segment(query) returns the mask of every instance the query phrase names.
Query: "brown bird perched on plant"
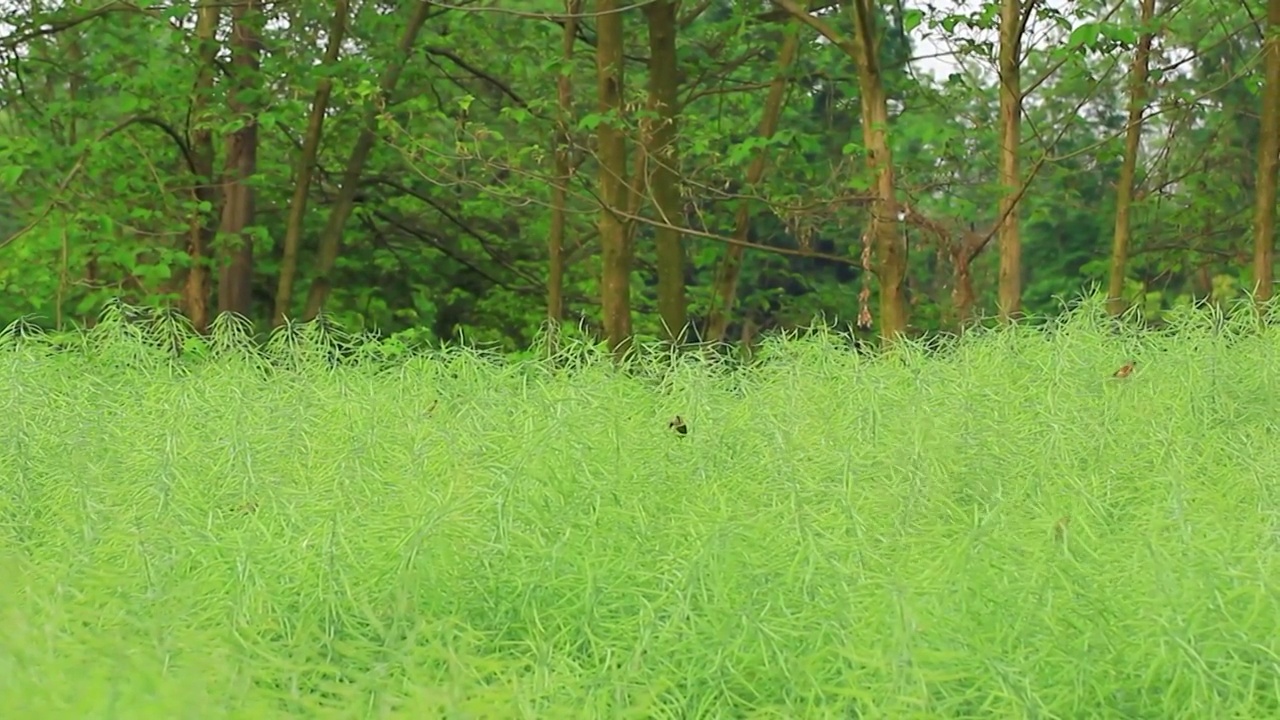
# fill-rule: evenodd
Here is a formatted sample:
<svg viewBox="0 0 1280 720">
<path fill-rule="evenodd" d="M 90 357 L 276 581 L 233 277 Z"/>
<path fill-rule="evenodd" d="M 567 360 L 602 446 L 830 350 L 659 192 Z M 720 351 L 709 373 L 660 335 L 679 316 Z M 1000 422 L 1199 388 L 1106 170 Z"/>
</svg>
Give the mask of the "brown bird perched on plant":
<svg viewBox="0 0 1280 720">
<path fill-rule="evenodd" d="M 1113 375 L 1114 378 L 1122 379 L 1130 376 L 1135 368 L 1136 361 L 1129 361 L 1115 372 Z"/>
<path fill-rule="evenodd" d="M 679 435 L 683 436 L 687 434 L 688 430 L 685 421 L 678 415 L 669 420 L 668 428 L 674 430 Z"/>
</svg>

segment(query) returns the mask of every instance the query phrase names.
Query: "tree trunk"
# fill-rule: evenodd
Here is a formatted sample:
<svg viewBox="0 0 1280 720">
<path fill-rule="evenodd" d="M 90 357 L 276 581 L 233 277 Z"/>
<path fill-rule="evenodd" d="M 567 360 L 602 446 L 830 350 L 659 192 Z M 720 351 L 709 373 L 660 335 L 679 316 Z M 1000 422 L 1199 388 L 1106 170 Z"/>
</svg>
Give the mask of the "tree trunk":
<svg viewBox="0 0 1280 720">
<path fill-rule="evenodd" d="M 684 279 L 685 260 L 681 234 L 677 227 L 682 216 L 679 186 L 679 154 L 676 142 L 679 118 L 677 32 L 676 2 L 672 0 L 658 0 L 645 7 L 648 26 L 650 51 L 649 72 L 649 106 L 658 115 L 652 130 L 646 137 L 649 147 L 647 154 L 653 169 L 649 184 L 661 225 L 656 228 L 656 242 L 658 289 L 658 308 L 668 340 L 679 343 L 683 338 L 687 322 L 687 308 Z"/>
<path fill-rule="evenodd" d="M 597 73 L 598 109 L 606 118 L 596 127 L 600 170 L 599 181 L 602 204 L 599 223 L 602 251 L 601 301 L 604 328 L 609 348 L 620 357 L 628 351 L 632 332 L 629 290 L 631 250 L 624 222 L 614 211 L 625 207 L 627 199 L 625 142 L 621 126 L 623 73 L 623 26 L 617 0 L 597 0 Z"/>
<path fill-rule="evenodd" d="M 1116 213 L 1107 297 L 1107 310 L 1113 316 L 1118 316 L 1124 312 L 1126 305 L 1123 295 L 1127 261 L 1131 237 L 1131 212 L 1143 119 L 1146 107 L 1146 98 L 1150 51 L 1154 36 L 1153 32 L 1143 32 L 1139 38 L 1132 66 L 1129 104 L 1124 155 L 1117 185 Z M 1150 23 L 1154 15 L 1155 0 L 1141 0 L 1141 23 Z"/>
<path fill-rule="evenodd" d="M 846 39 L 794 0 L 771 0 L 774 4 L 787 11 L 791 16 L 815 29 L 849 56 L 857 67 L 860 93 L 862 128 L 868 166 L 876 178 L 876 189 L 868 231 L 863 235 L 870 242 L 863 254 L 864 266 L 870 266 L 870 243 L 874 244 L 877 257 L 876 271 L 880 288 L 880 311 L 883 342 L 890 343 L 907 330 L 908 310 L 905 294 L 907 251 L 905 236 L 900 234 L 893 161 L 888 140 L 888 105 L 879 63 L 878 34 L 875 25 L 876 3 L 872 0 L 853 0 L 851 7 L 854 28 L 853 39 Z M 859 325 L 871 325 L 864 297 L 859 295 L 864 306 L 859 318 Z"/>
<path fill-rule="evenodd" d="M 220 17 L 220 3 L 215 0 L 204 0 L 197 5 L 197 17 L 195 47 L 198 62 L 191 114 L 194 128 L 191 141 L 192 158 L 195 169 L 193 196 L 196 206 L 191 216 L 186 249 L 190 265 L 183 288 L 182 301 L 184 311 L 195 329 L 202 333 L 207 330 L 209 322 L 208 304 L 210 280 L 207 255 L 214 233 L 211 220 L 213 208 L 217 207 L 217 192 L 213 177 L 214 152 L 209 108 L 216 69 L 217 46 L 216 32 Z"/>
<path fill-rule="evenodd" d="M 1021 246 L 1019 233 L 1018 204 L 1021 193 L 1019 169 L 1021 112 L 1020 49 L 1026 19 L 1023 14 L 1021 0 L 1003 0 L 1001 8 L 999 62 L 1000 91 L 999 96 L 1001 131 L 999 174 L 1002 193 L 999 205 L 1000 226 L 998 236 L 999 256 L 998 317 L 1001 322 L 1008 322 L 1020 315 L 1022 286 L 1021 269 Z"/>
<path fill-rule="evenodd" d="M 908 314 L 905 292 L 907 253 L 905 238 L 899 230 L 894 168 L 888 137 L 888 114 L 887 99 L 880 70 L 874 0 L 852 0 L 852 11 L 855 30 L 852 45 L 859 76 L 863 135 L 870 169 L 876 174 L 876 198 L 872 205 L 872 232 L 878 257 L 881 333 L 884 343 L 890 343 L 907 330 Z"/>
<path fill-rule="evenodd" d="M 306 214 L 309 190 L 323 130 L 324 119 L 332 89 L 332 79 L 327 75 L 322 75 L 318 80 L 297 169 L 297 179 L 289 209 L 276 294 L 272 316 L 272 326 L 277 327 L 283 324 L 291 308 L 298 264 L 298 257 Z M 341 45 L 345 36 L 349 2 L 345 0 L 336 0 L 328 34 L 328 38 L 322 66 L 333 69 L 337 62 Z"/>
<path fill-rule="evenodd" d="M 56 308 L 56 327 L 60 332 L 63 328 L 63 311 L 70 280 L 68 261 L 69 250 L 67 229 L 62 230 L 62 252 L 60 266 L 60 275 Z M 71 35 L 67 38 L 67 54 L 70 67 L 76 68 L 84 58 L 78 36 Z M 68 78 L 68 98 L 71 108 L 77 108 L 80 95 L 80 90 L 83 80 L 77 71 Z M 65 146 L 73 149 L 78 141 L 78 130 L 77 113 L 71 112 L 68 118 L 67 140 Z M 88 248 L 88 260 L 86 264 L 86 271 L 96 264 L 97 251 L 92 243 Z"/>
<path fill-rule="evenodd" d="M 220 230 L 222 259 L 218 290 L 218 312 L 234 312 L 246 317 L 251 316 L 253 267 L 253 238 L 246 230 L 253 224 L 255 209 L 254 191 L 250 183 L 256 168 L 258 102 L 248 100 L 259 95 L 261 81 L 259 71 L 260 44 L 258 28 L 261 18 L 259 0 L 239 0 L 232 7 L 233 22 L 230 41 L 232 60 L 231 68 L 232 80 L 229 96 L 229 110 L 244 124 L 228 136 L 225 163 L 225 193 Z"/>
<path fill-rule="evenodd" d="M 963 334 L 971 318 L 973 306 L 976 302 L 976 293 L 973 287 L 971 264 L 986 244 L 972 233 L 952 250 L 954 285 L 952 293 L 953 307 L 956 314 L 956 334 Z"/>
<path fill-rule="evenodd" d="M 558 118 L 554 138 L 554 166 L 555 180 L 553 185 L 549 243 L 549 266 L 547 290 L 547 311 L 553 334 L 557 333 L 564 316 L 564 243 L 567 224 L 567 189 L 570 181 L 572 150 L 570 131 L 573 115 L 572 78 L 571 74 L 573 52 L 578 28 L 578 18 L 583 8 L 583 0 L 565 0 L 566 14 L 562 44 L 562 56 L 565 66 L 557 77 Z"/>
<path fill-rule="evenodd" d="M 1268 0 L 1267 35 L 1264 45 L 1265 82 L 1259 144 L 1254 227 L 1254 265 L 1255 299 L 1259 304 L 1269 301 L 1273 294 L 1274 270 L 1273 266 L 1277 191 L 1277 165 L 1280 153 L 1280 0 Z"/>
<path fill-rule="evenodd" d="M 712 304 L 704 340 L 714 343 L 723 342 L 726 336 L 731 311 L 736 300 L 736 288 L 741 272 L 745 249 L 741 243 L 748 239 L 750 224 L 750 211 L 748 201 L 744 199 L 736 212 L 734 237 L 739 243 L 727 245 L 714 282 Z M 789 71 L 798 53 L 800 36 L 797 27 L 787 27 L 785 38 L 779 56 L 779 69 L 772 80 L 765 101 L 758 133 L 763 138 L 772 138 L 776 132 L 784 103 Z M 746 187 L 751 188 L 763 179 L 767 161 L 765 148 L 758 149 L 746 174 Z"/>
<path fill-rule="evenodd" d="M 353 210 L 356 192 L 365 163 L 376 139 L 376 124 L 380 106 L 393 92 L 414 45 L 419 31 L 435 3 L 424 0 L 414 2 L 412 13 L 398 43 L 397 54 L 391 60 L 380 81 L 378 96 L 367 101 L 362 120 L 362 127 L 343 174 L 342 183 L 320 240 L 315 278 L 312 282 L 304 313 L 304 320 L 314 319 L 321 311 L 332 288 L 332 276 L 341 247 L 342 234 Z"/>
</svg>

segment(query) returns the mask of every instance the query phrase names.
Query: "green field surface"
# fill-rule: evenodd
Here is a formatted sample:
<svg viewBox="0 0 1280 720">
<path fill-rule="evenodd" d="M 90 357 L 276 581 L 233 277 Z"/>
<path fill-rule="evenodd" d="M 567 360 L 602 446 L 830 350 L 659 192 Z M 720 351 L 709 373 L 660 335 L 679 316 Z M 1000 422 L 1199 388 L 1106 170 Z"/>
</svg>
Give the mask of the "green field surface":
<svg viewBox="0 0 1280 720">
<path fill-rule="evenodd" d="M 287 342 L 259 351 L 239 340 L 210 342 L 206 358 L 172 363 L 118 326 L 97 327 L 73 350 L 8 334 L 0 351 L 0 718 L 1152 718 L 1280 718 L 1280 331 L 1206 313 L 1189 313 L 1163 332 L 1116 331 L 1082 310 L 1053 328 L 974 332 L 942 352 L 906 346 L 878 357 L 854 352 L 832 332 L 768 341 L 751 364 L 717 364 L 695 353 L 621 372 L 606 358 L 583 350 L 575 363 L 496 359 L 472 350 L 409 353 L 393 361 L 330 364 Z M 1111 374 L 1130 359 L 1138 368 L 1123 380 Z M 685 436 L 667 427 L 676 414 L 688 424 Z"/>
</svg>

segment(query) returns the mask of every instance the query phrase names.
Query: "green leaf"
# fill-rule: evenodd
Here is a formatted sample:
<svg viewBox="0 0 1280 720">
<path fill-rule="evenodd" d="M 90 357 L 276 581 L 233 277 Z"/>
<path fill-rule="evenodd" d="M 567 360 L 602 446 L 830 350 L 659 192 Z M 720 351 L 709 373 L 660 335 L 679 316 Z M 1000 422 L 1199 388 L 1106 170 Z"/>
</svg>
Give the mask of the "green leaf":
<svg viewBox="0 0 1280 720">
<path fill-rule="evenodd" d="M 22 165 L 10 165 L 0 168 L 0 185 L 11 186 L 16 184 L 27 168 Z"/>
<path fill-rule="evenodd" d="M 603 114 L 597 113 L 590 113 L 581 118 L 578 123 L 579 129 L 588 130 L 595 130 L 605 119 Z"/>
<path fill-rule="evenodd" d="M 133 94 L 127 93 L 120 93 L 116 98 L 118 111 L 124 114 L 129 114 L 134 112 L 139 107 L 139 98 Z"/>
<path fill-rule="evenodd" d="M 1128 26 L 1113 24 L 1106 24 L 1102 29 L 1102 33 L 1107 39 L 1128 45 L 1136 45 L 1138 38 L 1138 32 L 1133 28 Z"/>
<path fill-rule="evenodd" d="M 909 33 L 921 24 L 924 18 L 924 11 L 912 7 L 904 12 L 902 21 L 903 31 Z"/>
<path fill-rule="evenodd" d="M 529 111 L 522 107 L 507 106 L 502 108 L 499 113 L 500 116 L 511 120 L 518 125 L 523 124 L 531 120 L 533 117 Z"/>
<path fill-rule="evenodd" d="M 1100 26 L 1096 23 L 1086 23 L 1074 29 L 1071 33 L 1068 39 L 1068 46 L 1074 48 L 1081 47 L 1092 48 L 1097 42 L 1100 32 Z"/>
</svg>

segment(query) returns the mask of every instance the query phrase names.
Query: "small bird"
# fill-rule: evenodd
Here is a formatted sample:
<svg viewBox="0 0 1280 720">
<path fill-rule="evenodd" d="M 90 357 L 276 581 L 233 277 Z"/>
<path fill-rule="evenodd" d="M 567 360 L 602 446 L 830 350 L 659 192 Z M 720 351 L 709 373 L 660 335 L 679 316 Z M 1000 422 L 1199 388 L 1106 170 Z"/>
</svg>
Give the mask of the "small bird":
<svg viewBox="0 0 1280 720">
<path fill-rule="evenodd" d="M 1068 528 L 1071 519 L 1069 515 L 1064 515 L 1055 522 L 1053 530 L 1054 539 L 1059 543 L 1066 541 Z"/>
<path fill-rule="evenodd" d="M 683 436 L 687 435 L 688 430 L 685 421 L 678 415 L 669 420 L 668 428 L 674 430 L 678 435 Z"/>
<path fill-rule="evenodd" d="M 1134 361 L 1130 361 L 1118 369 L 1113 375 L 1114 378 L 1122 379 L 1129 377 L 1135 368 L 1136 362 Z"/>
</svg>

